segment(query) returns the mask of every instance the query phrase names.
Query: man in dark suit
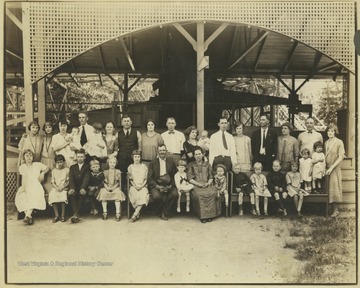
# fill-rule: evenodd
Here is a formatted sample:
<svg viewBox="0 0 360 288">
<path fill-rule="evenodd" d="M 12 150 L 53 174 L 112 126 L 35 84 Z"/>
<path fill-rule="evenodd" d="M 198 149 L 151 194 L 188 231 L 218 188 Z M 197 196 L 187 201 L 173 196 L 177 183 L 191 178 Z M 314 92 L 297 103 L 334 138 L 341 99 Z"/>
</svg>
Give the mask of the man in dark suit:
<svg viewBox="0 0 360 288">
<path fill-rule="evenodd" d="M 167 153 L 166 145 L 162 145 L 158 147 L 158 153 L 159 157 L 151 161 L 148 168 L 148 187 L 154 201 L 157 209 L 160 214 L 161 219 L 167 220 L 170 212 L 171 207 L 178 196 L 177 190 L 175 186 L 174 177 L 177 171 L 176 165 L 174 161 L 170 158 L 166 157 Z"/>
<path fill-rule="evenodd" d="M 90 179 L 90 169 L 88 164 L 84 162 L 86 157 L 85 156 L 85 149 L 80 149 L 76 151 L 77 163 L 69 167 L 69 185 L 68 198 L 73 211 L 73 215 L 71 218 L 71 223 L 77 223 L 80 221 L 79 216 L 79 211 L 83 202 L 84 202 L 87 192 L 86 190 L 89 185 Z"/>
<path fill-rule="evenodd" d="M 269 123 L 270 123 L 269 119 L 267 115 L 261 115 L 260 120 L 260 129 L 254 131 L 251 138 L 251 142 L 253 158 L 253 164 L 259 162 L 263 165 L 263 169 L 267 171 L 271 171 L 272 161 L 275 160 L 277 151 L 277 133 L 269 127 Z"/>
</svg>

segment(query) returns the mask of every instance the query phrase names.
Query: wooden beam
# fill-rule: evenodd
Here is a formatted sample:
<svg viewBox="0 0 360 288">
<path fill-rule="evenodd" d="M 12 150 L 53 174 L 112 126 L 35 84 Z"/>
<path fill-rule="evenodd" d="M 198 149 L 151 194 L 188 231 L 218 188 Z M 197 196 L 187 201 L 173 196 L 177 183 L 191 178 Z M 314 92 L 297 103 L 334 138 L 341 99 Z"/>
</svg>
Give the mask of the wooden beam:
<svg viewBox="0 0 360 288">
<path fill-rule="evenodd" d="M 22 117 L 20 117 L 15 119 L 7 120 L 6 122 L 6 126 L 10 126 L 18 123 L 22 123 L 22 122 L 26 121 L 26 116 Z M 31 122 L 27 123 L 28 124 Z"/>
<path fill-rule="evenodd" d="M 275 75 L 275 76 L 282 85 L 291 93 L 292 91 L 292 89 L 283 81 L 279 75 Z"/>
<path fill-rule="evenodd" d="M 128 61 L 131 67 L 132 71 L 136 71 L 135 67 L 133 63 L 133 61 L 130 55 L 130 53 L 125 43 L 123 38 L 121 38 L 119 39 L 122 46 L 126 55 Z"/>
<path fill-rule="evenodd" d="M 121 86 L 110 74 L 106 74 L 113 82 L 124 94 L 124 90 L 121 83 Z"/>
<path fill-rule="evenodd" d="M 196 69 L 197 73 L 197 87 L 196 85 L 197 93 L 197 127 L 200 131 L 204 130 L 205 119 L 204 108 L 204 79 L 204 69 Z M 195 67 L 199 67 L 199 65 L 204 57 L 205 48 L 204 37 L 204 23 L 202 22 L 198 22 L 197 25 L 197 47 L 195 51 L 197 52 L 197 66 Z"/>
<path fill-rule="evenodd" d="M 255 63 L 253 69 L 254 73 L 256 71 L 259 61 L 260 57 L 262 53 L 263 48 L 266 40 L 266 37 L 262 40 L 262 44 L 261 42 L 260 47 L 256 57 Z"/>
<path fill-rule="evenodd" d="M 23 30 L 23 28 L 22 24 L 18 18 L 7 8 L 9 7 L 6 7 L 6 14 L 15 25 L 21 30 Z"/>
<path fill-rule="evenodd" d="M 330 63 L 322 66 L 320 67 L 318 67 L 320 68 L 316 70 L 316 73 L 324 71 L 329 69 L 337 65 L 340 65 L 336 62 L 334 61 Z"/>
<path fill-rule="evenodd" d="M 20 152 L 18 148 L 8 145 L 6 145 L 6 150 L 10 152 L 12 152 L 18 154 L 20 153 L 18 152 Z"/>
<path fill-rule="evenodd" d="M 101 87 L 102 85 L 103 87 L 103 83 L 102 79 L 101 74 L 98 74 L 99 79 Z"/>
<path fill-rule="evenodd" d="M 45 78 L 41 78 L 37 83 L 38 109 L 38 122 L 40 126 L 41 127 L 42 127 L 46 120 L 46 91 Z"/>
<path fill-rule="evenodd" d="M 62 102 L 60 106 L 60 109 L 58 110 L 62 111 L 64 105 L 67 100 L 67 98 L 68 90 L 66 90 L 62 100 Z"/>
<path fill-rule="evenodd" d="M 318 52 L 317 51 L 314 58 L 314 62 L 310 73 L 307 77 L 302 83 L 295 91 L 295 93 L 297 93 L 316 73 L 317 69 L 317 67 L 321 59 L 322 55 L 322 53 Z"/>
<path fill-rule="evenodd" d="M 218 27 L 218 29 L 207 39 L 206 40 L 204 44 L 204 50 L 205 52 L 208 48 L 208 47 L 216 38 L 217 37 L 227 28 L 228 24 L 226 23 L 222 23 L 220 27 Z"/>
<path fill-rule="evenodd" d="M 11 103 L 14 108 L 15 110 L 16 108 L 16 104 L 12 98 L 8 90 L 8 88 L 6 88 L 6 94 Z"/>
<path fill-rule="evenodd" d="M 8 49 L 6 49 L 6 53 L 7 53 L 17 58 L 22 61 L 24 60 L 23 57 L 20 56 L 13 52 Z"/>
<path fill-rule="evenodd" d="M 180 33 L 181 34 L 185 37 L 192 46 L 195 51 L 197 51 L 197 43 L 189 33 L 178 23 L 174 23 L 173 25 Z"/>
<path fill-rule="evenodd" d="M 72 80 L 77 86 L 77 87 L 81 88 L 78 82 L 74 76 L 70 73 L 68 73 L 68 74 Z M 66 86 L 65 87 L 67 90 Z"/>
<path fill-rule="evenodd" d="M 228 70 L 230 70 L 244 58 L 253 48 L 267 36 L 270 32 L 268 31 L 262 31 L 259 35 L 252 40 L 246 50 L 242 52 L 241 56 L 228 67 Z"/>
<path fill-rule="evenodd" d="M 101 60 L 102 66 L 104 70 L 105 71 L 106 71 L 106 67 L 103 54 L 101 46 L 98 46 L 99 51 Z"/>
<path fill-rule="evenodd" d="M 140 76 L 129 86 L 128 90 L 129 88 L 129 91 L 144 77 Z"/>
<path fill-rule="evenodd" d="M 292 59 L 294 55 L 294 53 L 298 45 L 298 43 L 299 42 L 295 41 L 291 48 L 290 52 L 289 53 L 282 69 L 282 73 L 286 71 L 291 62 Z"/>
</svg>

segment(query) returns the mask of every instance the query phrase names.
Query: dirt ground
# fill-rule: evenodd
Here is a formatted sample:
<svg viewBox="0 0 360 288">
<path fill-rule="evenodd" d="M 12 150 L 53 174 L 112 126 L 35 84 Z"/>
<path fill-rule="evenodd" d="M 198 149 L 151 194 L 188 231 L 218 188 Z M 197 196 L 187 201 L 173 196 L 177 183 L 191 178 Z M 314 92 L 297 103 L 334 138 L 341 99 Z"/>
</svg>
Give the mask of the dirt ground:
<svg viewBox="0 0 360 288">
<path fill-rule="evenodd" d="M 103 221 L 99 215 L 95 216 L 89 215 L 83 216 L 81 223 L 73 224 L 69 222 L 52 224 L 50 217 L 35 218 L 34 226 L 26 226 L 13 215 L 8 216 L 7 227 L 7 274 L 9 283 L 182 283 L 290 283 L 296 272 L 304 263 L 294 259 L 294 250 L 282 248 L 288 234 L 287 228 L 293 220 L 277 217 L 259 218 L 248 216 L 227 218 L 221 217 L 210 223 L 203 224 L 191 215 L 175 215 L 168 221 L 164 221 L 147 212 L 137 223 L 132 223 L 124 217 L 118 223 L 111 215 L 107 221 Z"/>
</svg>

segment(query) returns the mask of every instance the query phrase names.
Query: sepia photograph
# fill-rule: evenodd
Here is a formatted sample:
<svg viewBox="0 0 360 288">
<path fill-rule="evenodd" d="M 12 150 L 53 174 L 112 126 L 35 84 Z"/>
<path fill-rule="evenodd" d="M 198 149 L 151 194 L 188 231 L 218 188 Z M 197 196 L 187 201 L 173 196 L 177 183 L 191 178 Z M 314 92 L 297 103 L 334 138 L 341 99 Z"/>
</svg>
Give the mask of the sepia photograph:
<svg viewBox="0 0 360 288">
<path fill-rule="evenodd" d="M 360 34 L 356 27 L 360 17 L 358 1 L 203 1 L 130 0 L 116 1 L 64 1 L 2 1 L 1 20 L 2 44 L 3 136 L 3 227 L 4 251 L 2 286 L 104 285 L 137 286 L 277 286 L 358 286 L 357 174 L 358 168 L 358 110 Z"/>
</svg>

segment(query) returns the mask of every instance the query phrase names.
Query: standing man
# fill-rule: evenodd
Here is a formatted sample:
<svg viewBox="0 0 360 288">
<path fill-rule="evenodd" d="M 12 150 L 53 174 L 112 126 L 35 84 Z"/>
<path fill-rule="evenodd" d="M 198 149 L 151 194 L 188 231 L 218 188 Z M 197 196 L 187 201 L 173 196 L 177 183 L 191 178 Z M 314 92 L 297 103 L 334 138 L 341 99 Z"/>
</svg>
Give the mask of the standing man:
<svg viewBox="0 0 360 288">
<path fill-rule="evenodd" d="M 260 129 L 254 131 L 251 138 L 251 142 L 253 157 L 253 163 L 260 162 L 263 166 L 265 171 L 271 171 L 272 163 L 276 158 L 277 148 L 277 133 L 269 127 L 270 123 L 269 119 L 267 115 L 261 115 L 260 120 Z"/>
<path fill-rule="evenodd" d="M 80 124 L 79 129 L 80 139 L 80 143 L 82 147 L 93 137 L 94 132 L 94 128 L 86 122 L 88 122 L 88 116 L 87 112 L 82 111 L 84 112 L 79 112 L 78 117 Z M 91 161 L 91 157 L 87 154 L 86 155 L 85 161 L 87 164 Z"/>
<path fill-rule="evenodd" d="M 226 131 L 228 126 L 228 122 L 225 117 L 221 117 L 218 124 L 219 128 L 219 131 L 211 135 L 210 139 L 209 154 L 209 161 L 212 166 L 213 170 L 215 171 L 217 164 L 222 164 L 226 166 L 227 172 L 231 171 L 232 167 L 237 161 L 235 141 L 232 135 Z"/>
<path fill-rule="evenodd" d="M 183 143 L 186 141 L 183 133 L 176 130 L 175 131 L 176 124 L 176 120 L 172 117 L 168 117 L 167 120 L 166 125 L 168 129 L 168 131 L 163 132 L 161 135 L 165 145 L 166 145 L 168 153 L 168 156 L 174 160 L 176 164 L 180 159 L 182 155 L 183 149 Z"/>
<path fill-rule="evenodd" d="M 318 132 L 314 130 L 314 127 L 315 123 L 314 118 L 310 117 L 308 117 L 305 122 L 305 123 L 307 130 L 299 134 L 298 139 L 300 153 L 305 148 L 309 149 L 310 153 L 311 156 L 314 151 L 313 147 L 314 143 L 319 141 L 323 144 L 323 139 L 322 135 Z"/>
<path fill-rule="evenodd" d="M 174 180 L 174 176 L 177 172 L 176 164 L 170 157 L 166 157 L 167 153 L 167 147 L 163 144 L 158 147 L 158 157 L 150 162 L 148 169 L 148 187 L 156 206 L 157 212 L 159 212 L 161 219 L 168 220 L 171 208 L 178 195 Z"/>
<path fill-rule="evenodd" d="M 118 161 L 118 166 L 122 173 L 122 188 L 125 192 L 126 182 L 126 176 L 128 167 L 132 162 L 132 152 L 135 150 L 141 150 L 141 136 L 140 132 L 132 128 L 132 121 L 129 115 L 124 115 L 122 119 L 122 128 L 118 133 L 118 145 L 119 149 L 117 157 Z"/>
<path fill-rule="evenodd" d="M 73 215 L 71 218 L 71 223 L 77 223 L 80 221 L 79 216 L 79 212 L 84 201 L 87 193 L 86 189 L 88 188 L 90 180 L 90 169 L 89 165 L 85 161 L 85 152 L 82 148 L 76 151 L 77 163 L 70 166 L 69 171 L 69 187 L 68 196 L 69 202 L 73 211 Z"/>
</svg>

